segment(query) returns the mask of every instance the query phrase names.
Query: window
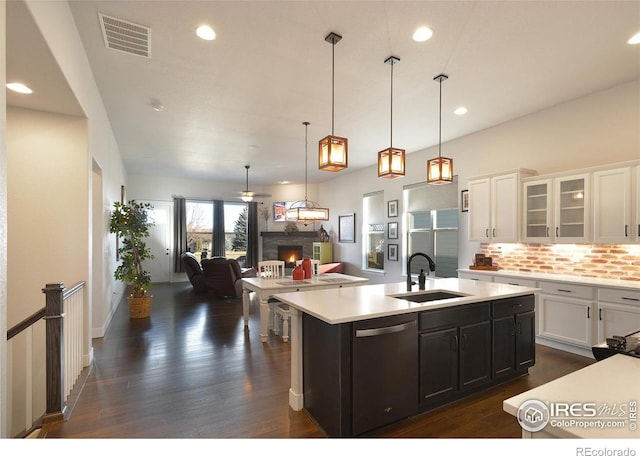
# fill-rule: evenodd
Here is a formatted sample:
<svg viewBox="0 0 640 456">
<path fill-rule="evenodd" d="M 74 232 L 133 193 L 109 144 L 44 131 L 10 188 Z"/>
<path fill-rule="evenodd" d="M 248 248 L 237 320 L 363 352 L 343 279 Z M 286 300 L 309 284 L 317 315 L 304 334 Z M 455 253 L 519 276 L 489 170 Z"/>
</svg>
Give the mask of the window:
<svg viewBox="0 0 640 456">
<path fill-rule="evenodd" d="M 232 203 L 224 202 L 224 208 L 225 230 L 225 257 L 230 258 L 237 259 L 241 267 L 245 267 L 247 244 L 247 224 L 248 208 L 246 203 Z"/>
<path fill-rule="evenodd" d="M 384 202 L 384 195 L 382 191 L 370 194 L 364 195 L 363 200 L 363 226 L 362 230 L 363 236 L 363 268 L 371 270 L 384 270 L 385 244 L 384 240 L 385 236 L 385 231 L 386 209 Z"/>
<path fill-rule="evenodd" d="M 212 250 L 213 240 L 213 201 L 186 201 L 186 217 L 187 247 L 188 251 L 194 254 L 199 260 L 207 258 Z"/>
<path fill-rule="evenodd" d="M 458 194 L 457 177 L 454 177 L 454 184 L 434 186 L 423 183 L 406 186 L 404 190 L 404 196 L 407 226 L 406 233 L 406 248 L 405 261 L 412 253 L 421 252 L 430 256 L 436 264 L 435 275 L 439 277 L 457 277 L 458 257 Z M 429 271 L 427 260 L 421 257 L 416 257 L 412 262 L 412 274 L 419 274 L 420 270 Z"/>
</svg>

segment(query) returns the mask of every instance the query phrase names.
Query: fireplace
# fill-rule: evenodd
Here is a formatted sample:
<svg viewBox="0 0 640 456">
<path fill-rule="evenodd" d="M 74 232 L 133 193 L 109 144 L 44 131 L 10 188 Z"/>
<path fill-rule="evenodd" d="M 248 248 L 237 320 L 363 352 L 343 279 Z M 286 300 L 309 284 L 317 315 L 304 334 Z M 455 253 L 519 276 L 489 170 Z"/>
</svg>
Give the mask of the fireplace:
<svg viewBox="0 0 640 456">
<path fill-rule="evenodd" d="M 303 246 L 299 245 L 277 245 L 277 259 L 285 262 L 285 267 L 290 268 L 294 267 L 297 260 L 301 260 L 303 257 Z"/>
</svg>

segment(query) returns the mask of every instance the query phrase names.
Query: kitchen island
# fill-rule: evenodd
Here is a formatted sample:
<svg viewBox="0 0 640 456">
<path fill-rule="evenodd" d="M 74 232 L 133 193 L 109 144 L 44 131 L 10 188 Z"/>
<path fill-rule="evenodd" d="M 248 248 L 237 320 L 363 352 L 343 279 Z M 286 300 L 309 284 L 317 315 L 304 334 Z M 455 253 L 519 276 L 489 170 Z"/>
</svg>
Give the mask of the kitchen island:
<svg viewBox="0 0 640 456">
<path fill-rule="evenodd" d="M 406 283 L 366 285 L 347 288 L 278 294 L 275 298 L 290 305 L 291 313 L 291 384 L 288 401 L 294 410 L 306 410 L 329 436 L 359 435 L 377 427 L 426 411 L 525 373 L 535 363 L 535 337 L 534 288 L 449 278 L 428 280 L 424 291 L 414 284 L 408 292 Z"/>
</svg>

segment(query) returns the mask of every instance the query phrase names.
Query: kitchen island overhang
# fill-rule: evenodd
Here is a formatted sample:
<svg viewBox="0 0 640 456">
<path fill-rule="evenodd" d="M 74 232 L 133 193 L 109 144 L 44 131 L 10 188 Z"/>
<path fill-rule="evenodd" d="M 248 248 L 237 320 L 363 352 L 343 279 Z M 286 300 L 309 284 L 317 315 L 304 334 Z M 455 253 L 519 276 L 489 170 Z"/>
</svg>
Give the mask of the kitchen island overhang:
<svg viewBox="0 0 640 456">
<path fill-rule="evenodd" d="M 424 291 L 414 285 L 408 293 L 405 283 L 366 285 L 347 288 L 278 294 L 275 298 L 289 305 L 291 310 L 291 387 L 289 391 L 289 404 L 294 410 L 299 411 L 305 408 L 304 389 L 303 330 L 303 314 L 314 319 L 330 328 L 344 328 L 359 325 L 369 320 L 381 320 L 388 317 L 416 314 L 419 327 L 428 327 L 429 323 L 424 324 L 434 315 L 434 321 L 448 321 L 455 312 L 474 307 L 473 318 L 482 318 L 491 330 L 492 307 L 496 301 L 505 302 L 513 297 L 522 307 L 521 297 L 528 297 L 528 309 L 532 315 L 534 295 L 540 289 L 504 284 L 491 283 L 455 278 L 427 280 Z M 417 295 L 431 293 L 451 293 L 460 296 L 423 302 L 415 302 L 411 299 Z M 513 320 L 516 310 L 500 310 L 500 316 L 513 326 L 520 323 Z M 534 340 L 533 316 L 528 324 L 530 339 Z M 343 340 L 349 338 L 348 331 L 341 331 Z M 471 318 L 465 314 L 460 314 L 462 319 Z M 341 431 L 336 435 L 350 435 Z M 476 324 L 469 319 L 465 324 Z M 485 303 L 479 306 L 470 306 L 479 303 Z M 447 309 L 453 309 L 454 313 L 449 313 Z M 430 329 L 439 329 L 436 325 Z M 350 377 L 342 381 L 351 381 Z M 461 342 L 464 335 L 460 333 Z"/>
</svg>

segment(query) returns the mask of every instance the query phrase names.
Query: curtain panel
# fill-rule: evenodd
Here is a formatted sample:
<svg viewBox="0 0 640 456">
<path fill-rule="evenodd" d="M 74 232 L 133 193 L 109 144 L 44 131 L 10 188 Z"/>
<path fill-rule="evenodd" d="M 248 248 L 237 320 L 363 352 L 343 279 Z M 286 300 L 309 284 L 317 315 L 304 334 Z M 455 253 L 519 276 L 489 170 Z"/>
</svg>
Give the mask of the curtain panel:
<svg viewBox="0 0 640 456">
<path fill-rule="evenodd" d="M 175 248 L 174 259 L 174 272 L 184 272 L 181 257 L 187 250 L 187 240 L 186 217 L 186 202 L 185 198 L 178 197 L 174 199 L 174 244 Z"/>
<path fill-rule="evenodd" d="M 225 240 L 225 229 L 224 206 L 224 201 L 220 200 L 214 200 L 213 205 L 213 236 L 212 257 L 217 256 L 223 257 L 226 255 Z"/>
<path fill-rule="evenodd" d="M 258 260 L 259 260 L 258 255 L 259 248 L 258 247 L 258 202 L 248 202 L 247 227 L 247 249 L 245 266 L 249 268 L 253 267 L 257 268 Z"/>
</svg>

